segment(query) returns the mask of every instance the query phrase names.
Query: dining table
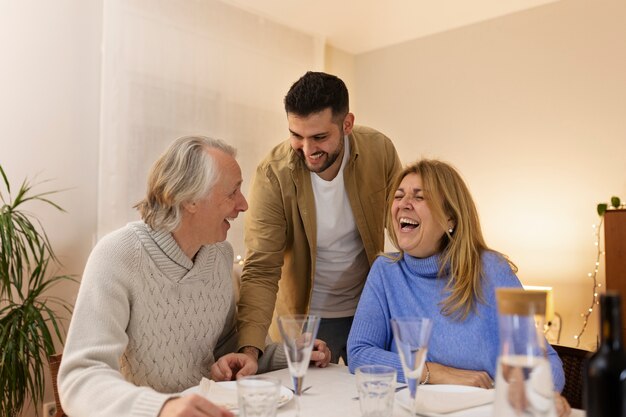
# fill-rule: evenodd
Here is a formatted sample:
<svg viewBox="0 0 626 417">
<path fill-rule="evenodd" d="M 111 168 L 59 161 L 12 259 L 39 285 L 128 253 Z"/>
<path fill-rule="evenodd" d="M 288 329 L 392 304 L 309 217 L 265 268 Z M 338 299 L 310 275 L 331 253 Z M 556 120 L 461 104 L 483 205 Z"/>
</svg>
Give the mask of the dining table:
<svg viewBox="0 0 626 417">
<path fill-rule="evenodd" d="M 301 406 L 300 417 L 361 417 L 355 378 L 346 365 L 329 364 L 326 368 L 309 367 L 303 381 L 303 386 L 306 391 L 301 396 Z M 493 417 L 493 405 L 489 404 L 447 414 L 446 417 Z M 288 369 L 282 369 L 264 374 L 278 378 L 285 387 L 293 388 L 291 377 Z M 277 417 L 292 417 L 296 415 L 296 408 L 295 399 L 293 399 L 278 409 Z M 412 414 L 394 400 L 393 417 L 406 417 Z M 570 417 L 585 417 L 585 411 L 573 409 Z"/>
</svg>

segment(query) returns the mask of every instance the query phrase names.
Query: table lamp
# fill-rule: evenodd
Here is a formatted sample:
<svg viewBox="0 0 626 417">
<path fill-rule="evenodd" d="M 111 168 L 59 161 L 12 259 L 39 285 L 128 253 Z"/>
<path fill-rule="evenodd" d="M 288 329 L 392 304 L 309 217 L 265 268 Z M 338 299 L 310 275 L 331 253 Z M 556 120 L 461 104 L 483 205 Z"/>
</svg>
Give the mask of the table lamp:
<svg viewBox="0 0 626 417">
<path fill-rule="evenodd" d="M 553 291 L 552 287 L 548 286 L 539 286 L 523 285 L 524 290 L 529 291 L 540 292 L 544 292 L 546 295 L 546 305 L 545 320 L 544 324 L 545 328 L 545 333 L 550 327 L 554 319 L 555 315 L 553 297 Z"/>
</svg>

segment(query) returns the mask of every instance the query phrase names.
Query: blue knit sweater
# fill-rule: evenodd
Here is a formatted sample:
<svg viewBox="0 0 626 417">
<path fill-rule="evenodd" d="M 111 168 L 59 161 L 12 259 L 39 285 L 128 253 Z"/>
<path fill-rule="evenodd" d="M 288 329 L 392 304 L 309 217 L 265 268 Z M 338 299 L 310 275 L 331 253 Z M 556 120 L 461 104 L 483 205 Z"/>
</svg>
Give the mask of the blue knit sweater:
<svg viewBox="0 0 626 417">
<path fill-rule="evenodd" d="M 374 262 L 362 293 L 348 340 L 349 367 L 352 373 L 359 366 L 366 364 L 382 364 L 394 367 L 398 370 L 399 380 L 405 380 L 390 324 L 390 318 L 406 316 L 427 317 L 433 319 L 433 329 L 429 345 L 427 361 L 462 369 L 486 371 L 495 380 L 497 359 L 499 352 L 498 321 L 495 291 L 496 287 L 521 287 L 521 283 L 502 256 L 493 252 L 485 252 L 482 256 L 484 276 L 482 283 L 484 303 L 477 303 L 476 308 L 465 320 L 460 321 L 441 313 L 441 302 L 449 295 L 445 288 L 449 278 L 438 278 L 438 255 L 421 259 L 406 254 L 398 263 L 381 256 Z M 564 385 L 564 375 L 562 365 L 557 353 L 548 344 L 548 358 L 551 364 L 555 389 L 560 392 Z"/>
</svg>

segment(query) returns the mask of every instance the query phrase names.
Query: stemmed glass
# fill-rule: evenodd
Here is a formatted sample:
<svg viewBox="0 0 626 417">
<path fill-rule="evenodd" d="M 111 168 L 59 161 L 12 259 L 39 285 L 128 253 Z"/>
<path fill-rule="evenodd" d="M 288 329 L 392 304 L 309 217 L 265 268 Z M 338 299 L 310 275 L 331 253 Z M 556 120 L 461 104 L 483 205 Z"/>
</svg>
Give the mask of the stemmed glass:
<svg viewBox="0 0 626 417">
<path fill-rule="evenodd" d="M 312 351 L 320 323 L 320 317 L 313 315 L 302 315 L 282 316 L 278 317 L 278 326 L 281 334 L 291 376 L 293 381 L 296 405 L 296 416 L 299 417 L 300 413 L 300 399 L 302 392 L 304 376 L 308 368 Z"/>
<path fill-rule="evenodd" d="M 392 318 L 391 323 L 393 334 L 402 365 L 406 382 L 408 386 L 410 397 L 410 406 L 412 411 L 412 415 L 416 415 L 416 395 L 428 349 L 428 343 L 430 338 L 432 327 L 432 322 L 429 318 L 407 317 L 401 318 Z"/>
</svg>

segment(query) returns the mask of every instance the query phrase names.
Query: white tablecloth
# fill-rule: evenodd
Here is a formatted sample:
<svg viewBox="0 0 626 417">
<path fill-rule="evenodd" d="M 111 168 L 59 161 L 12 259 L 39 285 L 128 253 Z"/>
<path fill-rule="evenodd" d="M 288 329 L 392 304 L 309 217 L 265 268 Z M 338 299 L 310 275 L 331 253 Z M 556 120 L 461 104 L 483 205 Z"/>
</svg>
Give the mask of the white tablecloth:
<svg viewBox="0 0 626 417">
<path fill-rule="evenodd" d="M 354 375 L 350 374 L 346 366 L 338 365 L 331 365 L 325 369 L 310 367 L 304 379 L 304 387 L 313 386 L 301 397 L 301 417 L 360 417 L 359 400 L 353 400 L 357 395 Z M 293 387 L 289 373 L 287 369 L 283 369 L 266 374 L 279 378 L 286 387 Z M 485 406 L 474 409 L 471 413 L 467 413 L 467 417 L 492 417 L 491 406 Z M 294 417 L 296 408 L 293 400 L 279 409 L 278 416 L 283 417 Z M 396 403 L 394 407 L 393 417 L 406 417 L 411 414 Z M 573 409 L 571 417 L 585 417 L 584 411 Z"/>
</svg>

